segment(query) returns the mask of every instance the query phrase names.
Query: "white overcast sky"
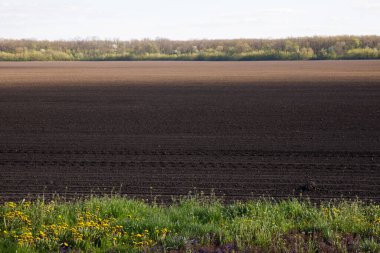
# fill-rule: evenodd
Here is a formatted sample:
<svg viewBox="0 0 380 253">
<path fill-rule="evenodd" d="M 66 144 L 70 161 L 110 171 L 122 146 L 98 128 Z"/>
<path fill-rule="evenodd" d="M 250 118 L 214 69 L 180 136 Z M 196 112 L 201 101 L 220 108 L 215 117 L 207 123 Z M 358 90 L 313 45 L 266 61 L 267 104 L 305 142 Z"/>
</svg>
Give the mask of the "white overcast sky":
<svg viewBox="0 0 380 253">
<path fill-rule="evenodd" d="M 141 0 L 137 1 L 125 0 L 0 0 L 0 38 L 66 39 L 87 38 L 95 36 L 100 39 L 140 39 L 144 38 L 195 39 L 236 38 L 271 38 L 322 35 L 339 35 L 343 34 L 358 35 L 380 35 L 380 0 L 256 0 L 194 0 L 190 1 L 166 0 Z"/>
</svg>

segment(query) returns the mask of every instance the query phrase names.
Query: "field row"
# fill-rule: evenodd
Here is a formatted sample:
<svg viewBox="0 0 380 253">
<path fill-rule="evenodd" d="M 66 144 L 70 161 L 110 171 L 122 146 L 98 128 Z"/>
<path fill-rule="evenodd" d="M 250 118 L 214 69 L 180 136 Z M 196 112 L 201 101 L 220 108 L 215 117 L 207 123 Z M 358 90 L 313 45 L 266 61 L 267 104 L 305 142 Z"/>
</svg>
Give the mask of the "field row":
<svg viewBox="0 0 380 253">
<path fill-rule="evenodd" d="M 338 172 L 355 172 L 362 173 L 366 171 L 369 172 L 376 172 L 380 168 L 380 164 L 370 163 L 363 163 L 354 165 L 350 164 L 320 163 L 284 163 L 280 162 L 276 163 L 252 162 L 225 162 L 188 162 L 166 161 L 155 160 L 151 161 L 108 161 L 104 160 L 100 161 L 76 161 L 54 160 L 36 160 L 32 161 L 22 160 L 0 160 L 0 165 L 18 167 L 20 166 L 32 168 L 38 166 L 57 167 L 77 167 L 92 168 L 90 167 L 127 168 L 147 168 L 168 169 L 173 168 L 177 171 L 184 167 L 185 170 L 192 169 L 191 173 L 194 173 L 198 168 L 202 170 L 206 168 L 212 169 L 214 168 L 219 171 L 237 169 L 248 171 L 267 170 L 275 169 L 278 170 L 287 170 L 287 172 L 293 170 L 297 171 L 298 170 L 304 171 L 306 169 L 315 169 L 319 171 L 327 170 L 331 172 L 338 170 Z"/>
<path fill-rule="evenodd" d="M 242 150 L 209 150 L 205 151 L 199 150 L 191 150 L 187 151 L 179 150 L 44 150 L 22 149 L 0 149 L 0 154 L 4 154 L 8 155 L 13 154 L 30 154 L 34 155 L 38 154 L 45 155 L 95 155 L 128 156 L 171 156 L 183 156 L 187 157 L 208 156 L 206 157 L 214 156 L 219 157 L 226 156 L 230 157 L 237 156 L 280 157 L 289 157 L 293 158 L 300 157 L 305 157 L 309 158 L 313 157 L 324 158 L 334 157 L 351 158 L 380 158 L 380 152 L 371 152 L 325 151 L 301 151 L 297 152 L 275 151 L 264 151 Z"/>
<path fill-rule="evenodd" d="M 368 164 L 364 163 L 355 165 L 345 164 L 325 164 L 257 163 L 249 162 L 245 163 L 221 162 L 217 163 L 162 161 L 133 161 L 117 162 L 105 161 L 101 162 L 89 161 L 56 161 L 52 160 L 38 161 L 20 161 L 0 160 L 1 183 L 0 190 L 3 200 L 12 198 L 23 192 L 33 195 L 66 194 L 73 195 L 108 194 L 115 192 L 132 196 L 140 196 L 151 197 L 185 195 L 192 191 L 214 192 L 218 195 L 225 195 L 229 199 L 237 198 L 241 199 L 254 198 L 260 196 L 284 197 L 304 195 L 314 199 L 327 199 L 333 196 L 337 198 L 354 198 L 358 196 L 364 199 L 371 199 L 376 201 L 380 193 L 380 164 Z"/>
</svg>

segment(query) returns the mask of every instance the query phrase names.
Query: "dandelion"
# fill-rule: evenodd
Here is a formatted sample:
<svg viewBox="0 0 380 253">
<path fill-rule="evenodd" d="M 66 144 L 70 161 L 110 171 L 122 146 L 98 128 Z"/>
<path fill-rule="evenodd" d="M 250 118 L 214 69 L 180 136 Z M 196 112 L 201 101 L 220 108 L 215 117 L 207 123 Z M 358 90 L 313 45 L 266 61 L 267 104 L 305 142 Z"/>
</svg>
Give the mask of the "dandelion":
<svg viewBox="0 0 380 253">
<path fill-rule="evenodd" d="M 41 238 L 45 238 L 46 237 L 46 233 L 42 231 L 40 231 L 39 234 Z"/>
<path fill-rule="evenodd" d="M 14 209 L 12 208 L 16 208 L 17 204 L 14 202 L 6 202 L 5 205 L 6 207 Z"/>
<path fill-rule="evenodd" d="M 29 208 L 31 204 L 31 202 L 27 201 L 28 202 L 24 202 L 23 205 L 24 208 Z"/>
<path fill-rule="evenodd" d="M 340 213 L 340 210 L 336 208 L 333 208 L 332 210 L 334 215 L 336 215 Z"/>
<path fill-rule="evenodd" d="M 18 244 L 22 246 L 22 245 L 26 245 L 31 244 L 34 242 L 34 238 L 31 232 L 26 232 L 22 233 L 18 238 L 17 236 L 18 240 Z"/>
</svg>

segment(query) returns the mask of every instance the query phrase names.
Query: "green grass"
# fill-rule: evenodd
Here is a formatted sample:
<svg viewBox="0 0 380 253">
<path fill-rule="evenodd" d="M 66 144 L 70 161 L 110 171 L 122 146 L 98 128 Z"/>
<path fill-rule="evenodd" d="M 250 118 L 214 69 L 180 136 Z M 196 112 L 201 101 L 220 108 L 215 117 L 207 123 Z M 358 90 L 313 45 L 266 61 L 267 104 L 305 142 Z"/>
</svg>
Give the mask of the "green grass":
<svg viewBox="0 0 380 253">
<path fill-rule="evenodd" d="M 32 202 L 6 203 L 0 206 L 0 252 L 130 252 L 179 250 L 185 252 L 210 251 L 220 248 L 225 250 L 232 249 L 236 251 L 309 252 L 380 252 L 380 206 L 373 204 L 366 204 L 359 201 L 345 201 L 324 203 L 318 206 L 307 201 L 290 200 L 278 201 L 266 199 L 228 204 L 212 196 L 207 197 L 202 195 L 185 197 L 168 205 L 163 205 L 124 198 L 119 196 L 94 198 L 70 202 L 37 200 Z"/>
</svg>

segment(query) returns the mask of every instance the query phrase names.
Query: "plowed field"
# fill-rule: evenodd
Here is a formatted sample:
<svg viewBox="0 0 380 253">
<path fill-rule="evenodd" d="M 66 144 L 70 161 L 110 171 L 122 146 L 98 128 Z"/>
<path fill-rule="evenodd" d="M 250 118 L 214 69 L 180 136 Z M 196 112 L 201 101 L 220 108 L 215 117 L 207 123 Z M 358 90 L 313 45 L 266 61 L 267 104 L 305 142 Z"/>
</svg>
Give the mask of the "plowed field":
<svg viewBox="0 0 380 253">
<path fill-rule="evenodd" d="M 26 196 L 57 193 L 69 197 L 77 195 L 99 194 L 115 192 L 143 198 L 159 197 L 166 200 L 173 196 L 202 191 L 209 193 L 213 190 L 217 195 L 225 195 L 227 199 L 250 199 L 265 195 L 280 198 L 303 195 L 314 200 L 357 197 L 380 201 L 380 61 L 320 61 L 316 62 L 86 62 L 0 63 L 0 201 L 20 199 Z"/>
</svg>

